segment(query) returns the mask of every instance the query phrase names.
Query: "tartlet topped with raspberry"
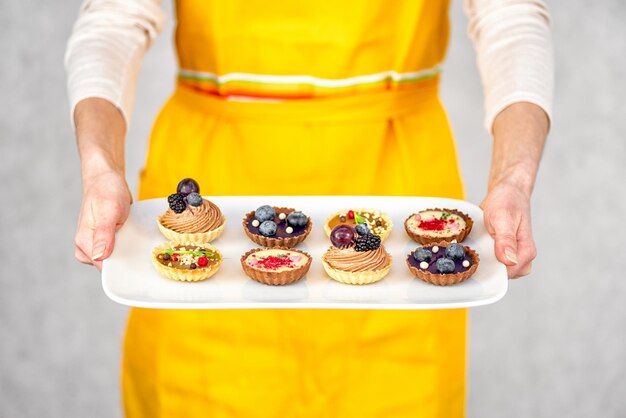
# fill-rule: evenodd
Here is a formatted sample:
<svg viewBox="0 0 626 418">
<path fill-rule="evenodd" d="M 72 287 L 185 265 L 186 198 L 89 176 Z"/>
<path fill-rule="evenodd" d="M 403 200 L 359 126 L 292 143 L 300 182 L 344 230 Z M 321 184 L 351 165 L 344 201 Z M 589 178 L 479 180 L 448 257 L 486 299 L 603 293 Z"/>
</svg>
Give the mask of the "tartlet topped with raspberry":
<svg viewBox="0 0 626 418">
<path fill-rule="evenodd" d="M 435 242 L 443 241 L 450 242 L 454 241 L 461 242 L 468 236 L 473 226 L 473 222 L 469 215 L 455 209 L 426 209 L 410 215 L 405 221 L 404 225 L 407 233 L 413 240 L 421 244 L 429 244 Z"/>
<path fill-rule="evenodd" d="M 258 248 L 249 251 L 241 257 L 241 263 L 244 271 L 250 278 L 261 283 L 271 285 L 284 285 L 293 283 L 299 280 L 305 276 L 309 269 L 311 264 L 311 256 L 306 252 L 286 247 L 278 247 L 274 248 Z"/>
<path fill-rule="evenodd" d="M 210 242 L 216 239 L 223 233 L 225 225 L 225 218 L 217 205 L 201 196 L 198 183 L 194 179 L 186 178 L 179 182 L 176 193 L 171 194 L 167 199 L 169 207 L 166 211 L 158 217 L 158 225 L 162 234 L 170 240 L 196 242 L 201 243 Z"/>
<path fill-rule="evenodd" d="M 152 256 L 153 266 L 164 276 L 173 280 L 182 281 L 198 281 L 207 279 L 216 273 L 222 261 L 222 257 L 217 248 L 207 243 L 201 244 L 190 242 L 181 243 L 175 242 L 169 242 L 158 246 L 153 249 Z"/>
</svg>

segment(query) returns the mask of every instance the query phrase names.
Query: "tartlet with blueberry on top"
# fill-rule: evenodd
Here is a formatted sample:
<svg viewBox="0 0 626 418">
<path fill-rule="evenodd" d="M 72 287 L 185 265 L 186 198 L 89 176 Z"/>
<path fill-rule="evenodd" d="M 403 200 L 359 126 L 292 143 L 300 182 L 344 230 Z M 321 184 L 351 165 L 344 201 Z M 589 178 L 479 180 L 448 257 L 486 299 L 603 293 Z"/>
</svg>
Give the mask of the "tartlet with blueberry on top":
<svg viewBox="0 0 626 418">
<path fill-rule="evenodd" d="M 246 234 L 253 242 L 264 247 L 293 247 L 304 241 L 309 234 L 312 228 L 312 222 L 310 218 L 303 213 L 292 208 L 280 207 L 275 207 L 267 205 L 263 205 L 255 210 L 246 214 L 242 221 L 243 228 Z"/>
<path fill-rule="evenodd" d="M 407 234 L 415 241 L 423 245 L 441 241 L 452 242 L 454 241 L 461 242 L 470 234 L 473 224 L 473 220 L 466 214 L 455 209 L 442 209 L 436 208 L 423 210 L 412 214 L 405 220 L 404 224 Z"/>
<path fill-rule="evenodd" d="M 378 210 L 372 209 L 355 208 L 353 209 L 348 209 L 337 212 L 327 218 L 325 222 L 324 228 L 327 236 L 330 237 L 333 229 L 340 225 L 347 225 L 355 227 L 360 224 L 365 224 L 372 233 L 379 236 L 383 242 L 389 235 L 392 229 L 393 225 L 391 218 L 385 213 Z"/>
<path fill-rule="evenodd" d="M 179 182 L 176 193 L 170 195 L 167 200 L 169 207 L 166 212 L 160 215 L 157 220 L 160 231 L 167 238 L 174 241 L 180 241 L 206 243 L 215 240 L 223 233 L 226 220 L 219 207 L 199 194 L 200 190 L 198 183 L 194 179 L 186 178 Z"/>
<path fill-rule="evenodd" d="M 244 254 L 241 258 L 241 263 L 244 271 L 249 277 L 258 282 L 269 285 L 285 285 L 293 283 L 303 278 L 307 273 L 310 267 L 312 258 L 308 253 L 288 247 L 277 247 L 273 248 L 259 248 L 251 250 Z"/>
<path fill-rule="evenodd" d="M 331 232 L 330 237 L 332 245 L 322 257 L 322 264 L 328 276 L 337 281 L 347 284 L 370 284 L 381 280 L 391 271 L 392 257 L 385 249 L 381 242 L 381 237 L 372 233 L 365 223 L 355 225 L 343 224 L 335 226 Z"/>
<path fill-rule="evenodd" d="M 218 270 L 222 262 L 222 256 L 217 248 L 207 243 L 200 244 L 192 242 L 177 242 L 171 241 L 155 247 L 152 252 L 152 261 L 154 266 L 160 274 L 167 278 L 178 281 L 193 282 L 207 279 L 215 274 Z"/>
<path fill-rule="evenodd" d="M 419 247 L 408 255 L 406 262 L 409 269 L 414 276 L 428 283 L 443 286 L 451 285 L 463 282 L 470 278 L 477 270 L 480 260 L 478 253 L 469 247 L 458 243 L 450 243 L 443 241 Z"/>
</svg>

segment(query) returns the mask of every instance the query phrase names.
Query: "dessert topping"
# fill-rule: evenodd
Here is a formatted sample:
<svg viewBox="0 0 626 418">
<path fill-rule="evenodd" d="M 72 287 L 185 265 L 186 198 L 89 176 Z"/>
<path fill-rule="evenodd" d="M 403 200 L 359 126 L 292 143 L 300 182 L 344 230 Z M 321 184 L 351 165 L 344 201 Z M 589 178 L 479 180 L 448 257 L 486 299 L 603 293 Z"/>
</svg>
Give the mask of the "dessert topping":
<svg viewBox="0 0 626 418">
<path fill-rule="evenodd" d="M 356 252 L 353 248 L 343 249 L 335 247 L 330 247 L 323 257 L 323 260 L 333 268 L 344 271 L 352 272 L 371 271 L 376 271 L 388 267 L 392 261 L 391 256 L 385 251 L 384 246 L 379 246 L 375 251 Z"/>
<path fill-rule="evenodd" d="M 293 232 L 293 228 L 290 226 L 288 226 L 285 230 L 286 233 L 288 234 L 292 234 Z"/>
<path fill-rule="evenodd" d="M 349 219 L 353 219 L 355 218 L 355 214 L 353 210 L 349 210 L 347 214 L 347 215 Z"/>
<path fill-rule="evenodd" d="M 439 247 L 437 246 L 433 246 L 431 249 L 432 253 L 438 253 L 439 251 Z"/>
<path fill-rule="evenodd" d="M 284 213 L 280 213 L 278 216 L 280 220 L 285 220 L 287 217 L 288 216 Z"/>
<path fill-rule="evenodd" d="M 441 258 L 436 261 L 436 265 L 437 271 L 438 271 L 443 274 L 451 273 L 454 272 L 455 268 L 455 264 L 453 260 L 446 258 Z"/>
<path fill-rule="evenodd" d="M 270 237 L 276 235 L 277 230 L 277 226 L 276 223 L 271 220 L 267 220 L 262 222 L 259 226 L 259 231 L 263 236 Z"/>
<path fill-rule="evenodd" d="M 186 203 L 185 203 L 183 195 L 176 193 L 169 196 L 168 195 L 168 200 L 169 206 L 171 210 L 178 214 L 183 213 L 186 208 Z"/>
<path fill-rule="evenodd" d="M 254 254 L 252 254 L 249 261 L 249 264 L 254 266 L 260 268 L 268 270 L 277 270 L 281 268 L 294 268 L 297 266 L 293 263 L 299 262 L 301 258 L 296 259 L 288 254 L 278 254 L 277 256 L 271 255 L 263 257 L 258 257 Z"/>
<path fill-rule="evenodd" d="M 362 224 L 358 224 L 355 228 L 356 232 L 360 235 L 365 235 L 370 232 L 369 227 L 364 223 L 360 223 Z"/>
<path fill-rule="evenodd" d="M 355 231 L 351 226 L 345 225 L 338 225 L 331 231 L 330 238 L 332 243 L 335 247 L 342 248 L 346 248 L 352 246 L 354 242 L 355 235 Z"/>
<path fill-rule="evenodd" d="M 419 267 L 422 269 L 427 269 L 429 265 L 428 262 L 424 261 L 422 261 L 421 263 L 420 261 Z"/>
<path fill-rule="evenodd" d="M 464 260 L 462 263 L 462 266 L 466 268 L 468 268 L 470 266 L 470 262 L 468 260 Z"/>
<path fill-rule="evenodd" d="M 208 263 L 208 258 L 205 256 L 200 256 L 197 261 L 199 266 L 203 267 L 207 265 Z"/>
<path fill-rule="evenodd" d="M 261 224 L 260 223 L 257 219 L 254 219 L 251 224 L 252 224 L 253 227 L 257 227 Z"/>
<path fill-rule="evenodd" d="M 295 227 L 302 227 L 306 226 L 308 221 L 308 217 L 304 214 L 301 212 L 291 212 L 287 217 L 287 222 L 290 226 Z"/>
<path fill-rule="evenodd" d="M 369 233 L 362 236 L 357 237 L 355 241 L 355 251 L 360 252 L 371 251 L 375 250 L 381 246 L 381 240 L 380 236 Z"/>
<path fill-rule="evenodd" d="M 256 209 L 255 214 L 255 218 L 260 222 L 269 221 L 274 219 L 275 215 L 276 215 L 275 210 L 272 206 L 266 205 L 264 205 Z"/>
<path fill-rule="evenodd" d="M 419 224 L 419 228 L 430 231 L 441 231 L 445 229 L 448 222 L 445 220 L 433 218 L 425 220 L 421 220 Z"/>
<path fill-rule="evenodd" d="M 187 195 L 186 200 L 188 204 L 194 207 L 197 207 L 202 205 L 203 200 L 201 195 L 197 193 L 194 192 Z"/>
<path fill-rule="evenodd" d="M 414 253 L 413 255 L 416 260 L 420 262 L 428 262 L 432 261 L 432 259 L 433 255 L 431 251 L 425 248 L 418 248 Z"/>
<path fill-rule="evenodd" d="M 447 257 L 454 260 L 459 260 L 464 258 L 465 254 L 465 250 L 463 246 L 457 243 L 453 243 L 447 247 L 445 252 L 446 256 Z"/>
<path fill-rule="evenodd" d="M 194 180 L 190 178 L 185 178 L 179 182 L 177 186 L 177 193 L 182 195 L 184 197 L 192 193 L 199 193 L 200 189 L 198 183 Z"/>
</svg>

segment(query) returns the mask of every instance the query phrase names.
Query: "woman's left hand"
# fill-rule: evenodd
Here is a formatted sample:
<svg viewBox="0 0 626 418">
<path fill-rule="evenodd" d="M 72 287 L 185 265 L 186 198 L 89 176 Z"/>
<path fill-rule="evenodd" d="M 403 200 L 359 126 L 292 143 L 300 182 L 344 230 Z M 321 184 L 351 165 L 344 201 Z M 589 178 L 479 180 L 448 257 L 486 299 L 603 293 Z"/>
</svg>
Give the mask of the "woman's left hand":
<svg viewBox="0 0 626 418">
<path fill-rule="evenodd" d="M 498 260 L 506 265 L 509 278 L 518 278 L 529 274 L 534 260 L 537 254 L 535 243 L 533 239 L 530 212 L 530 195 L 514 184 L 501 183 L 493 186 L 490 190 L 480 206 L 484 212 L 484 222 L 488 232 L 495 239 L 495 253 Z"/>
</svg>

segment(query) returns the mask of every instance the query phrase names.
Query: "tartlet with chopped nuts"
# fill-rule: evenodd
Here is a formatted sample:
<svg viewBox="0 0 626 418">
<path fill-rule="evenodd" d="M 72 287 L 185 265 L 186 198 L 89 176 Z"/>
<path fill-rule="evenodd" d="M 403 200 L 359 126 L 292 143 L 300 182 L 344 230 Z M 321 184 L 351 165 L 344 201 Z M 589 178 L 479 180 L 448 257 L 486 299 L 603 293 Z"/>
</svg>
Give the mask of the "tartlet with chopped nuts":
<svg viewBox="0 0 626 418">
<path fill-rule="evenodd" d="M 200 244 L 189 242 L 182 243 L 171 241 L 154 248 L 152 252 L 152 262 L 157 271 L 165 277 L 173 280 L 189 282 L 199 281 L 207 279 L 216 273 L 222 262 L 222 256 L 217 248 L 207 243 Z"/>
<path fill-rule="evenodd" d="M 373 209 L 354 208 L 340 211 L 327 218 L 324 227 L 326 234 L 330 237 L 332 229 L 340 225 L 347 225 L 355 227 L 364 224 L 371 233 L 379 236 L 383 242 L 389 235 L 392 229 L 393 225 L 391 218 L 385 213 L 381 211 Z"/>
<path fill-rule="evenodd" d="M 242 225 L 245 233 L 253 242 L 264 247 L 293 247 L 305 240 L 312 228 L 312 221 L 307 215 L 300 211 L 291 208 L 263 205 L 253 211 L 246 214 L 242 221 Z"/>
</svg>

